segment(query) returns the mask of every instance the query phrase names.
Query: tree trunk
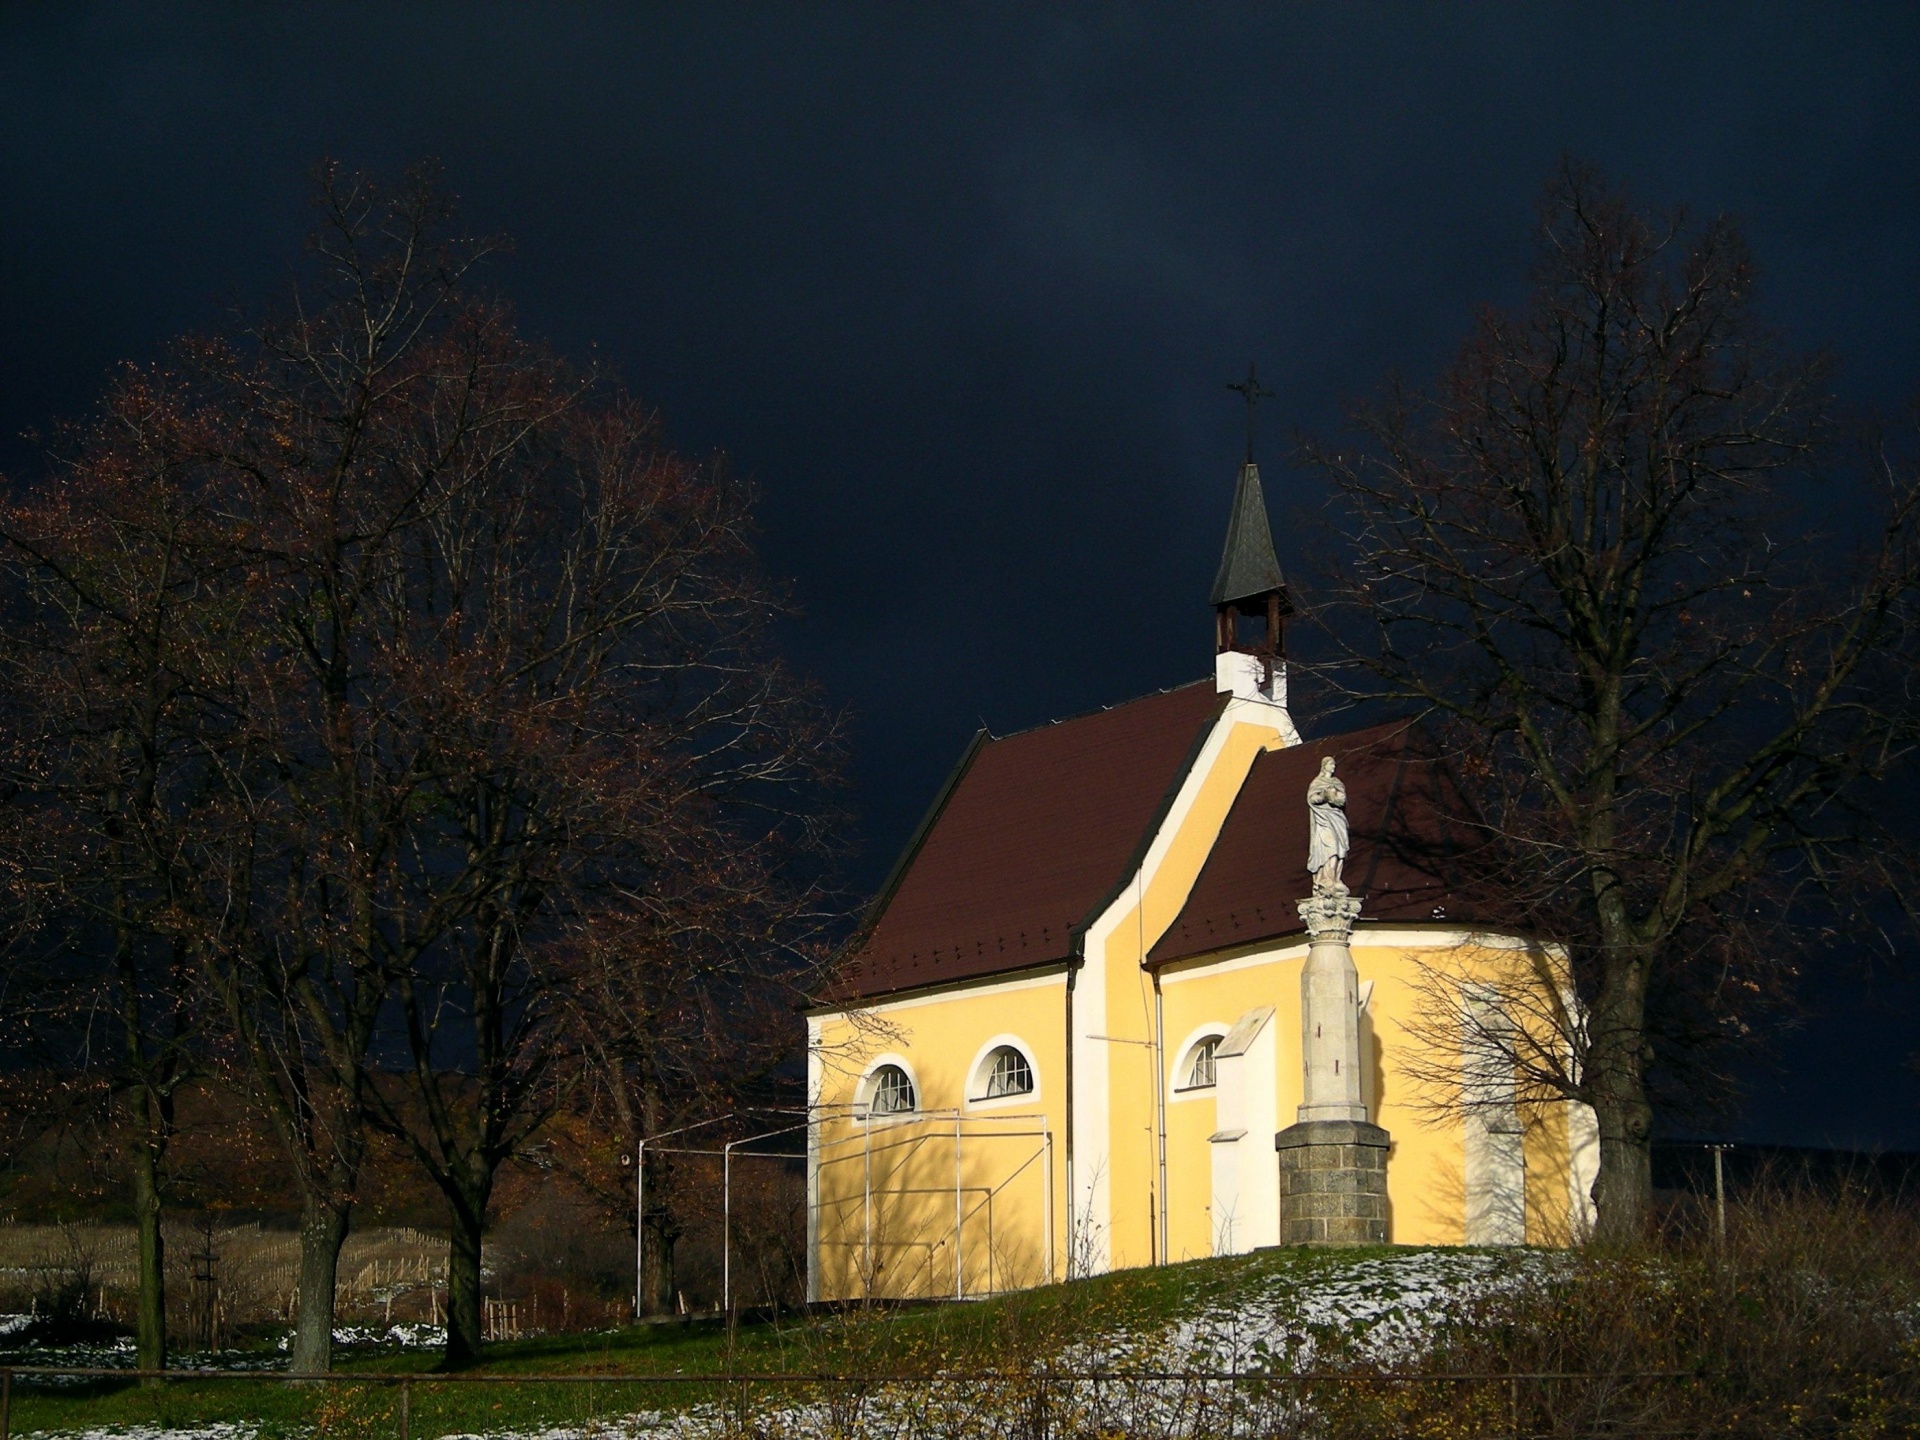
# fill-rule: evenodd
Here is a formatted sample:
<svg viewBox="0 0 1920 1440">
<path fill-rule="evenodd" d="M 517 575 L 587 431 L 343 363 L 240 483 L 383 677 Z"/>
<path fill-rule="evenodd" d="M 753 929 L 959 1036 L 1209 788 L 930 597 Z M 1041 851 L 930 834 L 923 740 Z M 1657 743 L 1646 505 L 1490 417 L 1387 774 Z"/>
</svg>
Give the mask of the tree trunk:
<svg viewBox="0 0 1920 1440">
<path fill-rule="evenodd" d="M 318 1374 L 330 1371 L 338 1260 L 349 1228 L 351 1204 L 332 1204 L 314 1195 L 304 1200 L 301 1228 L 296 1322 L 289 1368 L 294 1374 Z"/>
<path fill-rule="evenodd" d="M 671 1314 L 674 1308 L 675 1280 L 674 1246 L 680 1232 L 669 1207 L 665 1191 L 667 1158 L 648 1151 L 645 1156 L 647 1204 L 643 1222 L 646 1240 L 641 1281 L 643 1313 L 647 1315 Z"/>
<path fill-rule="evenodd" d="M 165 1369 L 167 1362 L 166 1305 L 164 1241 L 161 1225 L 162 1207 L 158 1154 L 155 1147 L 143 1138 L 134 1141 L 132 1163 L 132 1187 L 137 1226 L 138 1290 L 136 1304 L 136 1352 L 138 1368 L 145 1370 Z"/>
<path fill-rule="evenodd" d="M 478 1361 L 483 1340 L 482 1237 L 485 1202 L 475 1205 L 457 1201 L 449 1205 L 452 1227 L 448 1274 L 447 1337 L 442 1367 L 448 1369 L 463 1368 Z"/>
<path fill-rule="evenodd" d="M 1595 1240 L 1603 1244 L 1629 1244 L 1644 1237 L 1651 1209 L 1651 1163 L 1649 1139 L 1651 1112 L 1642 1087 L 1637 1096 L 1621 1096 L 1595 1105 L 1599 1135 L 1599 1166 L 1592 1192 L 1596 1210 Z"/>
<path fill-rule="evenodd" d="M 1595 1239 L 1604 1244 L 1627 1244 L 1643 1239 L 1650 1215 L 1652 1195 L 1650 1141 L 1653 1114 L 1646 1092 L 1646 955 L 1623 946 L 1611 949 L 1604 962 L 1603 978 L 1592 1021 L 1586 1090 L 1596 1116 L 1599 1139 L 1599 1167 L 1591 1193 L 1596 1209 Z"/>
<path fill-rule="evenodd" d="M 674 1309 L 675 1287 L 674 1246 L 680 1232 L 671 1210 L 668 1188 L 671 1158 L 657 1150 L 643 1150 L 646 1209 L 642 1219 L 646 1242 L 641 1279 L 643 1315 L 671 1314 Z M 638 1088 L 640 1134 L 658 1134 L 665 1126 L 665 1102 L 658 1076 L 649 1063 L 641 1066 Z"/>
</svg>

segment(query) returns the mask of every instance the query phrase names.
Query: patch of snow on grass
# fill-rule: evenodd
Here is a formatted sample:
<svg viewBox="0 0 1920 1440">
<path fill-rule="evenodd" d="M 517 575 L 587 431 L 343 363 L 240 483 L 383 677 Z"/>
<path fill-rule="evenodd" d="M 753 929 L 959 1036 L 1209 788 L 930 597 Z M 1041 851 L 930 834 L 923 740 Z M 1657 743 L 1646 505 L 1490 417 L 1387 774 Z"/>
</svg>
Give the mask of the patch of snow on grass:
<svg viewBox="0 0 1920 1440">
<path fill-rule="evenodd" d="M 104 1369 L 133 1368 L 136 1362 L 136 1346 L 132 1337 L 126 1336 L 104 1341 L 49 1345 L 39 1342 L 34 1336 L 30 1327 L 20 1327 L 12 1331 L 0 1333 L 22 1336 L 22 1343 L 0 1348 L 0 1362 L 18 1369 L 40 1364 L 61 1368 Z M 83 1385 L 91 1382 L 75 1377 L 49 1378 L 37 1383 L 53 1385 Z"/>
<path fill-rule="evenodd" d="M 1459 1319 L 1472 1301 L 1539 1275 L 1549 1258 L 1538 1252 L 1419 1250 L 1351 1262 L 1280 1270 L 1252 1281 L 1231 1299 L 1213 1304 L 1169 1328 L 1162 1339 L 1159 1363 L 1170 1369 L 1293 1371 L 1304 1369 L 1338 1351 L 1356 1350 L 1367 1361 L 1390 1364 L 1415 1358 L 1441 1326 Z"/>
<path fill-rule="evenodd" d="M 78 1430 L 38 1430 L 26 1433 L 38 1440 L 254 1440 L 258 1430 L 250 1425 L 232 1422 L 216 1422 L 190 1428 L 165 1428 L 147 1425 L 111 1425 Z"/>
<path fill-rule="evenodd" d="M 442 1347 L 446 1341 L 446 1328 L 422 1323 L 401 1323 L 382 1327 L 372 1325 L 336 1326 L 331 1334 L 335 1345 L 359 1348 L 415 1349 Z M 294 1335 L 290 1330 L 278 1340 L 278 1349 L 283 1352 L 290 1350 Z"/>
<path fill-rule="evenodd" d="M 652 1440 L 710 1440 L 734 1431 L 730 1419 L 719 1408 L 709 1406 L 682 1413 L 644 1411 L 578 1424 L 557 1425 L 534 1430 L 467 1432 L 444 1435 L 440 1440 L 613 1440 L 617 1437 L 647 1436 Z M 760 1434 L 797 1437 L 828 1434 L 824 1416 L 803 1415 L 799 1410 L 757 1414 L 754 1421 Z"/>
</svg>

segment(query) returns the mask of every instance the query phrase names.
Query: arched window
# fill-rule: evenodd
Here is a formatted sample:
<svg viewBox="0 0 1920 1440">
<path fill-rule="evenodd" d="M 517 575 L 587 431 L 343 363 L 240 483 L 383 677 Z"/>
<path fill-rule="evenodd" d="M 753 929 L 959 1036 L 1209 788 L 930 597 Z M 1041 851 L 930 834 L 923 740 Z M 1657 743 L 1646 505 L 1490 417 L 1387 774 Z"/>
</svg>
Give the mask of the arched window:
<svg viewBox="0 0 1920 1440">
<path fill-rule="evenodd" d="M 1187 1089 L 1212 1088 L 1217 1082 L 1216 1053 L 1221 1040 L 1220 1036 L 1210 1036 L 1199 1041 L 1191 1049 L 1184 1082 L 1180 1088 Z"/>
<path fill-rule="evenodd" d="M 1001 1046 L 992 1051 L 986 1070 L 984 1098 L 989 1099 L 1032 1093 L 1034 1089 L 1034 1075 L 1027 1057 L 1013 1046 Z"/>
<path fill-rule="evenodd" d="M 916 1098 L 912 1080 L 900 1065 L 886 1064 L 878 1067 L 868 1079 L 868 1110 L 870 1114 L 889 1115 L 912 1113 L 916 1107 Z"/>
</svg>

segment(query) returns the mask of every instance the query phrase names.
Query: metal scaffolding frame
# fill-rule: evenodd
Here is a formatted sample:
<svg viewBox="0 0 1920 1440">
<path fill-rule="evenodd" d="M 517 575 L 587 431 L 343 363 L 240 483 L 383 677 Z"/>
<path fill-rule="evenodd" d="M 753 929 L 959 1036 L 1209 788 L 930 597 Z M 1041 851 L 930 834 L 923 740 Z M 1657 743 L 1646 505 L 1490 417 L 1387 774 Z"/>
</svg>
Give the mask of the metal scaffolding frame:
<svg viewBox="0 0 1920 1440">
<path fill-rule="evenodd" d="M 849 1243 L 863 1247 L 862 1275 L 871 1289 L 873 1240 L 873 1167 L 875 1118 L 864 1105 L 824 1104 L 805 1107 L 746 1107 L 638 1139 L 634 1156 L 636 1196 L 634 1314 L 639 1319 L 645 1304 L 646 1202 L 645 1158 L 647 1153 L 720 1157 L 722 1164 L 723 1220 L 722 1229 L 723 1313 L 732 1314 L 731 1182 L 733 1157 L 793 1160 L 811 1158 L 826 1164 L 825 1151 L 860 1144 L 863 1169 L 863 1239 Z M 965 1223 L 984 1212 L 988 1233 L 988 1294 L 994 1293 L 993 1198 L 1038 1161 L 1042 1164 L 1043 1238 L 1048 1283 L 1056 1278 L 1052 1129 L 1042 1111 L 967 1115 L 956 1108 L 885 1117 L 886 1128 L 942 1126 L 938 1132 L 921 1129 L 879 1145 L 878 1154 L 952 1138 L 954 1166 L 953 1299 L 967 1299 L 964 1247 Z M 995 1185 L 966 1185 L 963 1166 L 963 1146 L 968 1125 L 988 1127 L 973 1134 L 977 1140 L 1038 1139 L 1037 1148 Z M 661 1144 L 697 1131 L 755 1116 L 797 1116 L 804 1119 L 712 1146 Z M 803 1130 L 810 1132 L 807 1153 L 743 1148 Z M 860 1125 L 859 1134 L 814 1142 L 815 1127 L 832 1118 L 846 1118 Z M 947 1194 L 948 1186 L 883 1187 L 883 1194 Z M 928 1249 L 928 1281 L 931 1290 L 933 1255 L 944 1241 L 891 1241 L 887 1243 Z M 808 1193 L 809 1236 L 817 1236 L 822 1201 Z M 1037 1128 L 1006 1129 L 1010 1122 L 1037 1123 Z M 818 1263 L 810 1243 L 808 1266 Z M 969 1210 L 967 1196 L 980 1196 Z"/>
<path fill-rule="evenodd" d="M 988 1293 L 993 1293 L 992 1200 L 1038 1160 L 1042 1163 L 1042 1229 L 1048 1283 L 1057 1277 L 1054 1231 L 1053 1135 L 1044 1112 L 969 1114 L 954 1108 L 885 1117 L 880 1123 L 887 1129 L 915 1128 L 915 1133 L 874 1145 L 875 1118 L 866 1106 L 841 1104 L 814 1106 L 810 1124 L 837 1114 L 857 1122 L 860 1132 L 809 1147 L 821 1165 L 852 1159 L 850 1153 L 829 1159 L 825 1152 L 859 1145 L 862 1167 L 862 1239 L 834 1243 L 860 1246 L 862 1283 L 872 1290 L 874 1189 L 872 1175 L 873 1155 L 901 1149 L 915 1150 L 951 1137 L 954 1157 L 953 1299 L 966 1299 L 964 1240 L 966 1220 L 985 1212 L 988 1228 Z M 991 1127 L 974 1133 L 977 1140 L 1032 1139 L 1040 1141 L 1038 1147 L 995 1186 L 968 1186 L 964 1179 L 963 1146 L 968 1125 Z M 883 1194 L 947 1194 L 948 1186 L 884 1186 Z M 932 1252 L 944 1241 L 893 1241 L 882 1245 L 928 1246 L 930 1289 Z M 810 1194 L 810 1228 L 817 1236 L 819 1215 L 825 1204 Z M 1038 1123 L 1037 1128 L 1007 1129 L 1009 1122 Z M 982 1198 L 968 1211 L 965 1196 L 978 1193 Z M 937 1131 L 925 1128 L 936 1123 L 944 1127 Z M 818 1259 L 810 1254 L 809 1265 Z"/>
<path fill-rule="evenodd" d="M 794 1124 L 725 1142 L 721 1147 L 665 1146 L 658 1142 L 752 1115 L 807 1115 L 809 1111 L 787 1107 L 750 1107 L 640 1138 L 636 1146 L 636 1241 L 634 1306 L 636 1320 L 644 1314 L 645 1264 L 645 1154 L 650 1146 L 656 1154 L 721 1156 L 723 1173 L 723 1313 L 732 1314 L 731 1257 L 731 1168 L 734 1155 L 791 1160 L 804 1159 L 805 1155 L 787 1151 L 750 1151 L 741 1147 L 811 1127 L 811 1117 Z"/>
</svg>

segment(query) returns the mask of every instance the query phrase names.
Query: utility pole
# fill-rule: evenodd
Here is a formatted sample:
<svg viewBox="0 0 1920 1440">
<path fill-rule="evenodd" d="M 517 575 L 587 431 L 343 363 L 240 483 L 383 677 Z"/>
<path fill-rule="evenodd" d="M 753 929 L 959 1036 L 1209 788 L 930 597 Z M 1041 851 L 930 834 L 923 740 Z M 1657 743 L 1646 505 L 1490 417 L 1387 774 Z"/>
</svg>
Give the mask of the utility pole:
<svg viewBox="0 0 1920 1440">
<path fill-rule="evenodd" d="M 1718 1246 L 1723 1252 L 1726 1244 L 1726 1206 L 1723 1154 L 1734 1147 L 1730 1144 L 1718 1143 L 1704 1146 L 1713 1153 L 1716 1209 L 1716 1237 Z"/>
</svg>

